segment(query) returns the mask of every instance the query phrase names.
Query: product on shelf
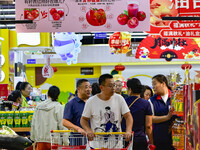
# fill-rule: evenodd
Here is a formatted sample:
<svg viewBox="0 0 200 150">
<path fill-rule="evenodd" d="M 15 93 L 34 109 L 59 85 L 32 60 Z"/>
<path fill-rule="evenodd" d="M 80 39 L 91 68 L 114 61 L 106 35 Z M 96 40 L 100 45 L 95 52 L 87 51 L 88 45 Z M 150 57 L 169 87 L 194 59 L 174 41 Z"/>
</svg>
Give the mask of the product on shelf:
<svg viewBox="0 0 200 150">
<path fill-rule="evenodd" d="M 182 119 L 178 119 L 178 117 L 175 121 L 174 125 L 172 127 L 172 133 L 173 145 L 176 149 L 180 150 L 184 150 L 184 121 Z"/>
<path fill-rule="evenodd" d="M 7 115 L 5 111 L 0 111 L 0 127 L 3 127 L 1 126 L 6 125 L 6 121 Z"/>
<path fill-rule="evenodd" d="M 6 111 L 7 115 L 6 121 L 7 123 L 8 128 L 9 127 L 13 127 L 13 117 L 14 111 Z"/>
<path fill-rule="evenodd" d="M 174 108 L 175 109 L 174 114 L 176 114 L 178 116 L 183 116 L 183 106 L 184 108 L 183 99 L 183 88 L 181 87 L 177 87 L 175 91 L 174 92 L 174 97 L 172 101 L 172 105 Z"/>
<path fill-rule="evenodd" d="M 32 110 L 25 110 L 21 111 L 0 111 L 0 128 L 3 128 L 1 127 L 7 125 L 9 127 L 17 127 L 15 128 L 22 127 L 31 127 L 31 124 L 34 111 Z"/>
<path fill-rule="evenodd" d="M 14 114 L 14 121 L 15 127 L 21 127 L 21 121 L 20 112 L 19 111 L 15 111 Z"/>
<path fill-rule="evenodd" d="M 22 127 L 28 127 L 28 112 L 26 111 L 20 111 L 21 116 L 22 120 Z"/>
</svg>

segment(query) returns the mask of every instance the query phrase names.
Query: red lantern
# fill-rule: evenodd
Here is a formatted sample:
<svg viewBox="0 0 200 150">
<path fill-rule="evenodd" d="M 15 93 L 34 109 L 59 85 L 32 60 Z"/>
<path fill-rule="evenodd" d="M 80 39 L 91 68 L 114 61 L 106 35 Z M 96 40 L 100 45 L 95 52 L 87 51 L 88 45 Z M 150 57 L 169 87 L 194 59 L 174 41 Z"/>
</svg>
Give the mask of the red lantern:
<svg viewBox="0 0 200 150">
<path fill-rule="evenodd" d="M 125 66 L 123 65 L 116 65 L 115 68 L 116 71 L 121 71 L 125 70 Z"/>
<path fill-rule="evenodd" d="M 52 67 L 54 72 L 57 72 L 57 67 Z"/>
<path fill-rule="evenodd" d="M 180 67 L 184 70 L 187 69 L 191 69 L 192 67 L 192 65 L 187 63 L 184 64 Z"/>
</svg>

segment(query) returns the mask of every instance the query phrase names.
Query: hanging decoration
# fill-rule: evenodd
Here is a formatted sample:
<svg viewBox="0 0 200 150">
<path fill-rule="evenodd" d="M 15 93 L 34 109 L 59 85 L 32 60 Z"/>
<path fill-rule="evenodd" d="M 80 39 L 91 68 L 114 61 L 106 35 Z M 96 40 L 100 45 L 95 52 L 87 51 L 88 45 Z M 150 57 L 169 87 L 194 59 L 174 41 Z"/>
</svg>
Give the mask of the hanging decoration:
<svg viewBox="0 0 200 150">
<path fill-rule="evenodd" d="M 56 32 L 52 35 L 54 36 L 54 41 L 53 43 L 55 51 L 60 56 L 62 60 L 67 62 L 68 65 L 71 65 L 71 63 L 76 64 L 77 62 L 78 54 L 81 51 L 80 46 L 83 44 L 79 41 L 82 40 L 82 36 L 80 35 L 78 35 L 73 32 Z"/>
<path fill-rule="evenodd" d="M 121 71 L 125 70 L 125 66 L 120 64 L 118 65 L 116 65 L 115 68 L 116 71 Z"/>
<path fill-rule="evenodd" d="M 173 59 L 200 59 L 200 49 L 195 39 L 185 38 L 162 38 L 161 36 L 157 35 L 150 35 L 143 39 L 137 49 L 135 58 L 143 60 L 152 59 L 157 59 L 162 58 L 166 60 L 166 61 L 170 61 Z"/>
<path fill-rule="evenodd" d="M 109 46 L 110 48 L 111 54 L 124 54 L 128 52 L 129 51 L 131 51 L 130 47 L 131 43 L 131 36 L 129 32 L 115 32 L 114 34 L 110 36 L 109 42 Z"/>
<path fill-rule="evenodd" d="M 54 71 L 52 67 L 50 65 L 50 55 L 46 55 L 46 64 L 43 66 L 42 71 L 42 76 L 45 78 L 51 78 L 53 75 Z"/>
</svg>

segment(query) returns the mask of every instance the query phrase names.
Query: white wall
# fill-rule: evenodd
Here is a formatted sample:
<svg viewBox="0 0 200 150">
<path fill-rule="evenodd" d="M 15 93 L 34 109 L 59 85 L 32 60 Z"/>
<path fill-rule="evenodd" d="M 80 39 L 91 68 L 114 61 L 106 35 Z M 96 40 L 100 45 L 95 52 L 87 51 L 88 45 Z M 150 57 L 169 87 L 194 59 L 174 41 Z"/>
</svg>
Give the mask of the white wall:
<svg viewBox="0 0 200 150">
<path fill-rule="evenodd" d="M 125 70 L 121 72 L 123 77 L 124 77 L 126 81 L 129 78 L 133 77 L 133 76 L 139 79 L 142 83 L 143 84 L 151 86 L 151 77 L 152 77 L 158 74 L 169 75 L 171 74 L 169 73 L 173 73 L 175 72 L 180 74 L 181 78 L 182 78 L 180 83 L 184 83 L 183 82 L 185 78 L 185 71 L 181 69 L 181 65 L 145 65 L 141 65 L 139 66 L 125 66 Z M 200 71 L 200 65 L 192 65 L 192 69 L 190 71 L 190 75 L 191 79 L 194 79 L 194 77 L 196 74 L 195 70 L 196 70 Z M 114 66 L 103 66 L 102 69 L 102 74 L 107 73 L 111 73 L 111 72 L 114 68 Z"/>
</svg>

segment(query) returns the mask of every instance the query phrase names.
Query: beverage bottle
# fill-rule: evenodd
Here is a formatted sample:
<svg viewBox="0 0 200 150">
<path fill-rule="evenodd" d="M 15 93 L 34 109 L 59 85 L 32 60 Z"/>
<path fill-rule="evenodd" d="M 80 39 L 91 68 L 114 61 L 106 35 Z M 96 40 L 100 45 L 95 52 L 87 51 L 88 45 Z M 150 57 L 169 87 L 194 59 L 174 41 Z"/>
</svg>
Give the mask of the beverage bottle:
<svg viewBox="0 0 200 150">
<path fill-rule="evenodd" d="M 184 123 L 182 119 L 177 118 L 175 121 L 174 125 L 172 127 L 172 137 L 174 149 L 175 148 L 179 150 L 184 150 Z"/>
</svg>

